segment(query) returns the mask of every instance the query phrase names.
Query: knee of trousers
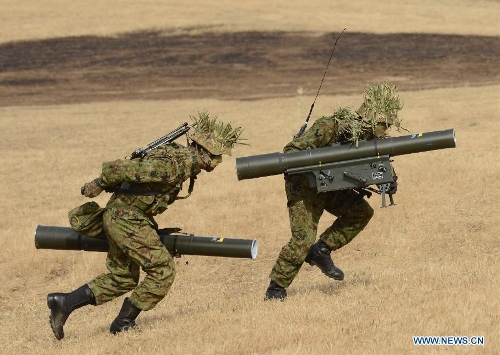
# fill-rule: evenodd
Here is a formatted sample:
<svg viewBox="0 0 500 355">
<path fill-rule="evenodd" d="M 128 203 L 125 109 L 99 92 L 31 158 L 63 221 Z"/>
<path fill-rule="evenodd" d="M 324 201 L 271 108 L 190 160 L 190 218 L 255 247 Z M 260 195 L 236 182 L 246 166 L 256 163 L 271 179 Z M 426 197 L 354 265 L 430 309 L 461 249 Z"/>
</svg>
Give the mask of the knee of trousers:
<svg viewBox="0 0 500 355">
<path fill-rule="evenodd" d="M 158 264 L 154 266 L 143 269 L 147 274 L 143 281 L 133 291 L 130 297 L 135 305 L 141 309 L 146 311 L 151 309 L 167 295 L 175 279 L 176 272 L 173 261 L 162 264 Z"/>
<path fill-rule="evenodd" d="M 363 215 L 364 219 L 368 222 L 374 216 L 374 212 L 373 208 L 369 205 L 364 209 L 364 213 Z"/>
<path fill-rule="evenodd" d="M 149 264 L 142 266 L 145 273 L 150 277 L 158 281 L 159 282 L 163 283 L 169 280 L 172 282 L 175 278 L 176 274 L 175 263 L 172 257 L 153 264 Z"/>
<path fill-rule="evenodd" d="M 121 284 L 120 282 L 120 287 L 129 291 L 134 289 L 139 283 L 139 278 L 134 278 L 136 277 L 125 280 L 122 280 Z"/>
<path fill-rule="evenodd" d="M 374 214 L 374 209 L 370 206 L 372 205 L 367 204 L 369 205 L 366 208 L 366 214 L 371 218 Z"/>
<path fill-rule="evenodd" d="M 363 200 L 363 202 L 358 205 L 357 205 L 352 209 L 350 214 L 349 215 L 350 219 L 356 219 L 360 221 L 364 221 L 368 223 L 374 215 L 374 210 L 370 205 L 369 203 Z"/>
<path fill-rule="evenodd" d="M 283 247 L 279 255 L 279 259 L 289 263 L 297 266 L 301 265 L 306 257 L 310 247 L 315 242 L 315 237 L 310 238 L 300 239 L 294 238 Z"/>
</svg>

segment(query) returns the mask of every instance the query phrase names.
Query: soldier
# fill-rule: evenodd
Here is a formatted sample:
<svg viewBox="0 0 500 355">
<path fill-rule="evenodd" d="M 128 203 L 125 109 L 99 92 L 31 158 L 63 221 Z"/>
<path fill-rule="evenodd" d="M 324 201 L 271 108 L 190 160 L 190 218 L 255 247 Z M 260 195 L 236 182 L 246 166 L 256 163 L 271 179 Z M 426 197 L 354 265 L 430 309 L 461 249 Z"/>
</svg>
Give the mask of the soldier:
<svg viewBox="0 0 500 355">
<path fill-rule="evenodd" d="M 287 295 L 286 289 L 297 275 L 304 261 L 319 268 L 327 276 L 339 281 L 344 279 L 344 272 L 336 266 L 331 257 L 331 252 L 341 248 L 350 242 L 367 224 L 375 212 L 357 191 L 350 189 L 318 193 L 315 186 L 315 178 L 309 174 L 285 175 L 285 187 L 292 236 L 288 243 L 284 245 L 270 274 L 271 280 L 265 295 L 265 299 L 285 299 Z M 397 115 L 402 108 L 402 104 L 396 94 L 397 88 L 387 83 L 372 86 L 368 85 L 364 95 L 364 102 L 354 114 L 349 108 L 338 108 L 332 116 L 319 118 L 302 136 L 294 139 L 284 147 L 284 152 L 288 152 L 325 147 L 338 143 L 356 144 L 359 139 L 384 138 L 389 128 L 393 125 L 400 129 L 400 122 Z M 316 243 L 317 227 L 324 210 L 337 217 L 333 224 L 322 233 Z M 393 182 L 390 193 L 396 193 L 397 183 Z"/>
<path fill-rule="evenodd" d="M 114 334 L 134 328 L 136 319 L 140 312 L 153 309 L 167 294 L 174 280 L 175 274 L 175 265 L 173 258 L 161 242 L 157 233 L 157 225 L 153 217 L 165 211 L 169 205 L 175 202 L 184 182 L 190 180 L 188 195 L 192 192 L 195 179 L 202 169 L 210 173 L 222 160 L 222 154 L 230 155 L 234 144 L 238 142 L 242 129 L 211 119 L 207 112 L 201 112 L 198 117 L 191 117 L 196 123 L 188 133 L 188 147 L 173 142 L 152 150 L 143 158 L 123 159 L 103 163 L 101 176 L 83 186 L 81 193 L 90 198 L 98 196 L 104 189 L 118 186 L 108 202 L 103 215 L 103 228 L 109 243 L 106 265 L 109 273 L 103 274 L 70 293 L 52 293 L 47 296 L 47 302 L 50 309 L 50 324 L 57 340 L 64 338 L 63 327 L 70 314 L 75 310 L 86 305 L 101 305 L 131 291 L 131 295 L 124 300 L 121 310 L 110 326 L 110 332 Z M 139 284 L 140 268 L 147 274 Z"/>
</svg>

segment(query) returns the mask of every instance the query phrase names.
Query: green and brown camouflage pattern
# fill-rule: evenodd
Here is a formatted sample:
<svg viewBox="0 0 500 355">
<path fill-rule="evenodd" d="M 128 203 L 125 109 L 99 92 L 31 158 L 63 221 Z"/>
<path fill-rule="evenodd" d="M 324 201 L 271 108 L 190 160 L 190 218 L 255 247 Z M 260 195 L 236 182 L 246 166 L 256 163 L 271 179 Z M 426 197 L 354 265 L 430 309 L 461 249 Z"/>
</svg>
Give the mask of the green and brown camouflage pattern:
<svg viewBox="0 0 500 355">
<path fill-rule="evenodd" d="M 289 152 L 310 149 L 312 149 L 329 146 L 339 141 L 339 121 L 331 117 L 322 117 L 317 119 L 309 129 L 305 131 L 303 135 L 294 139 L 285 146 L 283 151 L 286 153 Z"/>
<path fill-rule="evenodd" d="M 306 175 L 288 177 L 285 187 L 292 236 L 288 243 L 284 245 L 270 274 L 270 278 L 282 287 L 288 287 L 297 275 L 307 255 L 309 249 L 316 240 L 318 224 L 323 212 L 326 211 L 337 218 L 319 237 L 333 250 L 339 249 L 347 244 L 358 234 L 363 230 L 373 215 L 373 210 L 367 201 L 361 199 L 358 203 L 354 203 L 358 196 L 357 192 L 350 190 L 345 190 L 317 193 L 315 188 L 309 188 Z"/>
<path fill-rule="evenodd" d="M 115 192 L 107 203 L 103 218 L 103 227 L 109 243 L 106 265 L 109 272 L 99 276 L 89 283 L 97 304 L 102 304 L 133 290 L 130 299 L 131 303 L 142 310 L 152 309 L 167 293 L 174 280 L 175 274 L 175 267 L 172 257 L 160 240 L 156 231 L 157 227 L 153 217 L 163 212 L 175 201 L 184 181 L 200 172 L 196 156 L 191 149 L 173 143 L 158 148 L 150 152 L 142 159 L 121 159 L 104 163 L 100 179 L 103 187 L 109 187 L 124 182 L 130 183 L 130 188 L 135 191 L 156 191 L 161 193 L 146 195 L 129 193 Z M 140 284 L 139 275 L 141 269 L 147 274 Z"/>
<path fill-rule="evenodd" d="M 190 149 L 176 143 L 171 143 L 151 151 L 142 159 L 121 159 L 103 163 L 101 177 L 100 175 L 101 184 L 104 188 L 115 186 L 123 182 L 128 182 L 131 190 L 150 191 L 158 191 L 163 193 L 149 195 L 119 194 L 113 194 L 106 207 L 111 207 L 115 204 L 125 204 L 137 208 L 150 217 L 157 215 L 166 210 L 167 206 L 173 203 L 182 189 L 185 181 L 201 172 L 194 152 Z"/>
<path fill-rule="evenodd" d="M 116 185 L 122 182 L 126 182 L 142 184 L 154 183 L 157 187 L 161 185 L 177 185 L 179 186 L 193 174 L 193 169 L 197 167 L 197 160 L 194 159 L 193 152 L 188 148 L 176 143 L 171 143 L 152 150 L 144 158 L 126 159 L 120 159 L 113 161 L 102 163 L 102 172 L 100 178 L 100 185 L 104 188 Z"/>
<path fill-rule="evenodd" d="M 125 207 L 108 207 L 103 216 L 103 227 L 108 239 L 109 247 L 106 262 L 106 266 L 109 272 L 101 274 L 88 284 L 95 298 L 97 305 L 105 303 L 133 290 L 129 298 L 133 305 L 145 311 L 154 308 L 167 294 L 175 278 L 175 264 L 172 257 L 160 240 L 150 219 L 138 211 Z M 139 284 L 139 278 L 141 269 L 147 274 Z"/>
<path fill-rule="evenodd" d="M 323 241 L 333 250 L 341 248 L 347 244 L 363 230 L 372 217 L 374 212 L 368 202 L 363 199 L 358 198 L 358 193 L 350 189 L 318 193 L 315 187 L 310 186 L 310 180 L 306 173 L 285 176 L 285 187 L 291 232 L 292 236 L 287 244 L 283 246 L 274 265 L 270 274 L 270 279 L 279 285 L 286 288 L 290 285 L 298 273 L 307 255 L 309 249 L 316 240 L 319 220 L 325 211 L 336 217 L 335 221 L 318 237 Z M 318 118 L 314 123 L 304 134 L 288 143 L 284 148 L 284 152 L 288 152 L 326 147 L 338 143 L 344 143 L 352 140 L 354 135 L 358 139 L 373 139 L 373 131 L 361 128 L 359 117 L 346 108 L 340 108 L 331 116 Z"/>
</svg>

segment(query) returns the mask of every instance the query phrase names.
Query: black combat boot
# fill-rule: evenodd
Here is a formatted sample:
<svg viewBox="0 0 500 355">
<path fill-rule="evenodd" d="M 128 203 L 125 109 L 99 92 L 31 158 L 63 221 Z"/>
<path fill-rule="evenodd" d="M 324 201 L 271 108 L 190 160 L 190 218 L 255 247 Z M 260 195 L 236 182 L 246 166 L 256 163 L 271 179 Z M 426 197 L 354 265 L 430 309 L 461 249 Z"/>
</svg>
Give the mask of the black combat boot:
<svg viewBox="0 0 500 355">
<path fill-rule="evenodd" d="M 60 340 L 64 338 L 64 334 L 63 327 L 70 314 L 75 310 L 89 304 L 95 305 L 95 298 L 88 285 L 84 285 L 70 293 L 52 293 L 47 295 L 47 304 L 51 311 L 50 318 L 49 316 L 50 323 L 56 339 Z"/>
<path fill-rule="evenodd" d="M 344 275 L 343 271 L 336 267 L 333 262 L 330 255 L 332 250 L 321 240 L 317 240 L 319 241 L 311 246 L 305 259 L 305 261 L 311 265 L 315 265 L 327 276 L 334 279 L 339 281 L 344 279 Z"/>
<path fill-rule="evenodd" d="M 271 280 L 265 295 L 265 300 L 270 300 L 277 299 L 282 301 L 287 297 L 287 293 L 285 288 L 277 284 L 273 281 Z"/>
<path fill-rule="evenodd" d="M 115 334 L 123 331 L 127 331 L 132 328 L 136 326 L 135 320 L 140 313 L 142 309 L 137 308 L 130 302 L 128 297 L 125 298 L 121 309 L 118 315 L 112 323 L 110 327 L 110 333 Z"/>
</svg>

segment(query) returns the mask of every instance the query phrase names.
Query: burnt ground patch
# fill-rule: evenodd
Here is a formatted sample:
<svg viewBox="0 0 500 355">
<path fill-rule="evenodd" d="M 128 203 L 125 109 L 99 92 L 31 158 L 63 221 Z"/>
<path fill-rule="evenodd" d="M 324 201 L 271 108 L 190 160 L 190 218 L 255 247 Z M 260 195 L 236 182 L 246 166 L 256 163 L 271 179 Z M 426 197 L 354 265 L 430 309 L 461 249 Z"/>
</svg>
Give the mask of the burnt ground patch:
<svg viewBox="0 0 500 355">
<path fill-rule="evenodd" d="M 244 32 L 173 36 L 157 31 L 148 31 L 113 37 L 85 36 L 5 43 L 0 45 L 0 106 L 16 105 L 53 104 L 130 99 L 182 99 L 211 98 L 248 100 L 266 98 L 294 96 L 299 87 L 312 96 L 316 93 L 338 33 L 320 35 L 301 32 Z M 404 90 L 491 84 L 500 82 L 500 37 L 421 34 L 388 34 L 344 33 L 338 42 L 322 88 L 321 94 L 343 94 L 362 90 L 367 82 L 381 81 L 389 78 Z"/>
</svg>

